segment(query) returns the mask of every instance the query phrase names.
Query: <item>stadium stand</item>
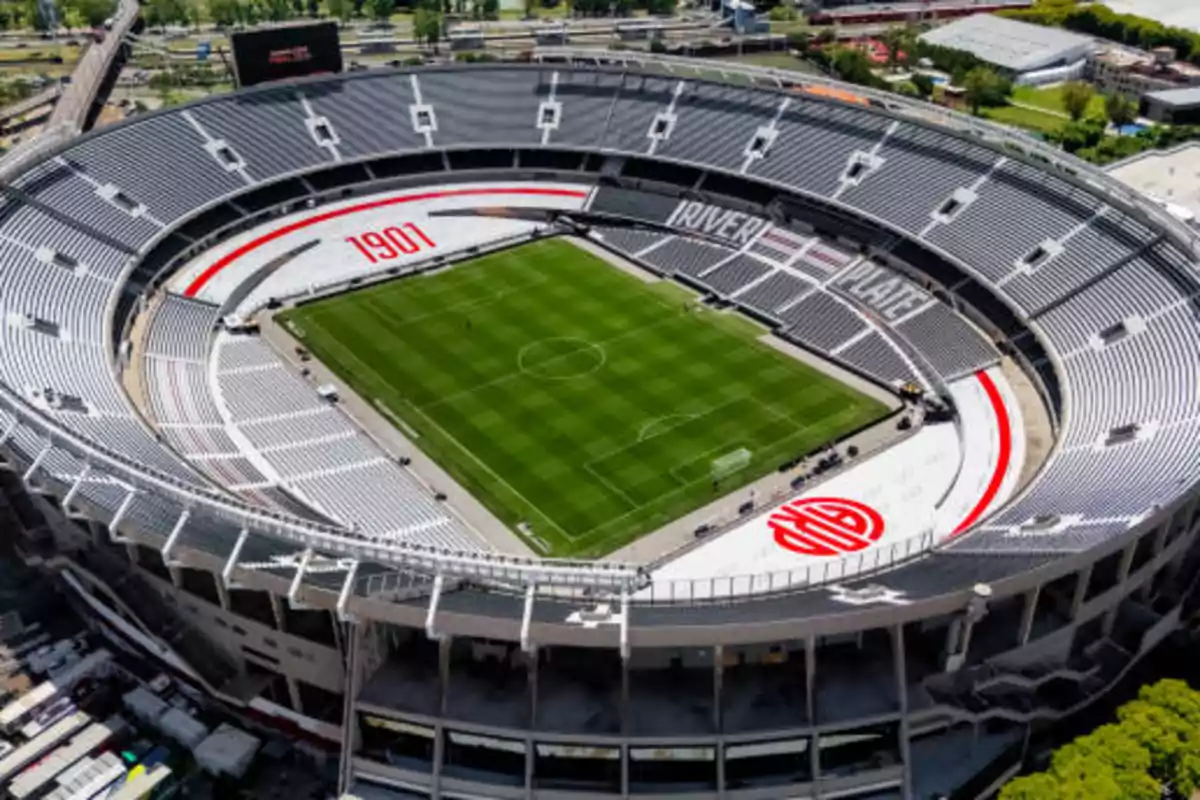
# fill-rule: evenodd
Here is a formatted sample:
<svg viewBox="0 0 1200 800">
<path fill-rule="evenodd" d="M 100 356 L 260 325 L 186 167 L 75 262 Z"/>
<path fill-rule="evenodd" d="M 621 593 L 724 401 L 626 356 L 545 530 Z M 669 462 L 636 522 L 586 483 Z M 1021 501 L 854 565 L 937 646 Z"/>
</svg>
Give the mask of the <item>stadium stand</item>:
<svg viewBox="0 0 1200 800">
<path fill-rule="evenodd" d="M 271 478 L 247 468 L 238 480 L 227 480 L 226 485 L 259 489 L 276 484 L 311 503 L 320 513 L 371 539 L 392 542 L 401 540 L 459 550 L 478 549 L 484 545 L 432 499 L 404 470 L 363 437 L 352 423 L 316 395 L 315 390 L 292 373 L 258 337 L 221 334 L 216 346 L 218 397 L 226 412 L 220 418 L 256 447 L 234 461 L 247 466 L 258 460 Z"/>
<path fill-rule="evenodd" d="M 1067 356 L 1061 362 L 1073 407 L 1063 434 L 1067 448 L 1094 444 L 1121 426 L 1151 426 L 1191 443 L 1198 411 L 1186 388 L 1195 385 L 1197 325 L 1191 305 L 1196 269 L 1191 257 L 1171 253 L 1159 234 L 1069 181 L 951 134 L 864 108 L 762 89 L 720 86 L 700 80 L 544 67 L 358 75 L 323 88 L 271 87 L 133 121 L 81 140 L 14 181 L 0 210 L 0 255 L 14 268 L 4 269 L 5 338 L 13 344 L 3 368 L 6 383 L 35 407 L 54 391 L 53 423 L 184 484 L 204 485 L 186 465 L 164 451 L 128 410 L 109 368 L 96 313 L 113 302 L 130 259 L 165 227 L 179 223 L 190 211 L 266 181 L 333 163 L 332 151 L 314 141 L 305 104 L 331 121 L 342 154 L 388 155 L 404 149 L 464 145 L 605 147 L 609 152 L 657 156 L 739 172 L 861 210 L 889 227 L 921 238 L 1027 313 L 1039 312 L 1034 331 Z M 799 339 L 893 382 L 915 377 L 878 331 L 867 332 L 857 314 L 822 291 L 806 295 L 800 274 L 826 282 L 855 258 L 828 243 L 803 243 L 792 232 L 773 258 L 799 273 L 770 273 L 746 254 L 716 269 L 733 251 L 675 236 L 639 249 L 639 258 L 664 271 L 713 282 L 714 288 L 780 319 Z M 287 390 L 283 373 L 252 347 L 221 347 L 222 394 L 236 423 L 260 432 L 281 421 L 270 417 L 320 408 L 317 399 Z M 1088 497 L 1067 497 L 1087 472 L 1078 459 L 1059 457 L 1054 460 L 1007 520 L 1035 516 L 1039 503 L 1106 516 Z M 928 309 L 899 326 L 919 346 L 936 349 L 944 312 Z M 937 370 L 956 375 L 991 360 L 982 344 L 938 358 Z M 84 488 L 113 512 L 125 494 L 96 478 Z M 157 355 L 193 357 L 192 345 L 173 344 L 165 316 Z M 78 473 L 77 462 L 46 458 L 40 467 L 64 480 Z M 1135 464 L 1135 447 L 1111 448 L 1114 475 Z M 37 454 L 43 440 L 22 428 L 12 436 L 23 452 Z M 1120 512 L 1153 498 L 1161 503 L 1172 491 L 1164 480 L 1159 491 L 1135 494 Z M 15 315 L 40 320 L 42 329 L 70 331 L 71 342 L 12 321 Z M 155 375 L 154 385 L 194 385 L 195 377 L 167 372 Z M 166 420 L 193 413 L 168 404 L 160 391 L 159 411 Z M 541 112 L 552 95 L 563 106 L 557 126 Z M 182 446 L 187 453 L 210 452 L 222 443 Z M 637 211 L 629 195 L 606 209 Z M 210 419 L 211 409 L 197 409 L 195 420 Z M 646 241 L 627 236 L 626 248 Z"/>
<path fill-rule="evenodd" d="M 1196 531 L 1195 453 L 1200 445 L 1200 271 L 1179 232 L 1143 209 L 1123 206 L 1094 172 L 1042 163 L 1028 142 L 994 147 L 978 119 L 955 131 L 905 107 L 838 101 L 769 81 L 733 87 L 678 74 L 547 64 L 366 73 L 273 86 L 136 118 L 75 140 L 0 188 L 0 289 L 5 357 L 0 363 L 0 425 L 5 453 L 33 493 L 51 492 L 88 517 L 85 551 L 67 569 L 95 574 L 213 689 L 237 683 L 237 666 L 176 618 L 188 604 L 204 606 L 194 624 L 230 619 L 244 627 L 226 646 L 277 639 L 308 650 L 271 657 L 290 683 L 287 725 L 323 706 L 345 730 L 342 789 L 354 773 L 427 795 L 522 797 L 534 794 L 898 797 L 950 792 L 994 759 L 1021 747 L 1033 725 L 1055 720 L 1113 682 L 1180 620 L 1194 568 L 1185 551 Z M 610 247 L 751 310 L 786 336 L 887 383 L 970 376 L 1017 351 L 1048 402 L 1057 441 L 1042 469 L 1006 504 L 931 553 L 837 583 L 707 603 L 637 601 L 618 591 L 640 578 L 619 564 L 546 562 L 487 554 L 451 512 L 255 338 L 216 332 L 218 307 L 162 292 L 151 302 L 141 363 L 151 429 L 130 408 L 112 368 L 136 294 L 179 262 L 151 257 L 167 230 L 186 225 L 181 248 L 252 212 L 308 201 L 313 187 L 400 177 L 412 186 L 453 184 L 458 163 L 521 181 L 543 170 L 593 184 L 594 235 Z M 666 223 L 685 197 L 751 216 L 750 240 Z M 236 609 L 264 586 L 267 622 L 250 624 Z M 178 580 L 186 604 L 152 604 Z"/>
</svg>

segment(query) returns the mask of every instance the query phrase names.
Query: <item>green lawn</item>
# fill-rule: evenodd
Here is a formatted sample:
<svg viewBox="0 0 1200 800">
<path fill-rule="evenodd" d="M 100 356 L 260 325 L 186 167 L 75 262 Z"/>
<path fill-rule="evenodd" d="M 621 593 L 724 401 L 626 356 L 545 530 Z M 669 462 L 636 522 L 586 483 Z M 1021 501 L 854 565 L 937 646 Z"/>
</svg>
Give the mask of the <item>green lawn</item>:
<svg viewBox="0 0 1200 800">
<path fill-rule="evenodd" d="M 1055 132 L 1061 129 L 1068 120 L 1036 110 L 1014 106 L 1000 106 L 981 109 L 981 116 L 996 122 L 1040 133 L 1046 133 Z"/>
<path fill-rule="evenodd" d="M 1061 99 L 1062 85 L 1043 88 L 1024 86 L 1013 87 L 1013 101 L 1041 108 L 1060 115 L 1066 115 Z M 1086 115 L 1103 119 L 1105 115 L 1103 96 L 1098 93 L 1091 98 Z"/>
<path fill-rule="evenodd" d="M 509 526 L 520 527 L 534 546 L 553 556 L 601 556 L 798 456 L 885 415 L 885 406 L 758 341 L 762 329 L 740 316 L 689 308 L 690 293 L 670 282 L 645 283 L 558 238 L 492 254 L 439 273 L 396 280 L 283 312 L 280 319 L 323 361 L 400 427 Z M 712 461 L 743 448 L 751 453 L 749 464 L 713 486 Z"/>
</svg>

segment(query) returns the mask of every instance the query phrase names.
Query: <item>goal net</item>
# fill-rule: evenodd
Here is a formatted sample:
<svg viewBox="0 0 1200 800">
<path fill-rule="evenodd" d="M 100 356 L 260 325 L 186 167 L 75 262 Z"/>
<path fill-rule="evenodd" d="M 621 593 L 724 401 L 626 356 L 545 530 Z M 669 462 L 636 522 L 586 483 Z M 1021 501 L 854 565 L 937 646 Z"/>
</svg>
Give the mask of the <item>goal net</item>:
<svg viewBox="0 0 1200 800">
<path fill-rule="evenodd" d="M 752 455 L 750 450 L 745 448 L 740 449 L 727 453 L 713 460 L 711 466 L 712 479 L 717 482 L 743 469 L 750 463 Z"/>
</svg>

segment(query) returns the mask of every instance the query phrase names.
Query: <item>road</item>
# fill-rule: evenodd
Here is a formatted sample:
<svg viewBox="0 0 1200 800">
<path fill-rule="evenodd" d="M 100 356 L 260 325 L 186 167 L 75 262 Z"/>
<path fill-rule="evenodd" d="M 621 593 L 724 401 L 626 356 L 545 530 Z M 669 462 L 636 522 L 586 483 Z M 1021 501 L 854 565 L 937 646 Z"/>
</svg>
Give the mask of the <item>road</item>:
<svg viewBox="0 0 1200 800">
<path fill-rule="evenodd" d="M 89 112 L 109 70 L 112 66 L 124 38 L 138 17 L 139 9 L 136 0 L 122 0 L 114 17 L 114 22 L 104 41 L 92 44 L 84 53 L 71 76 L 71 81 L 64 88 L 48 124 L 50 128 L 60 127 L 82 133 Z"/>
</svg>

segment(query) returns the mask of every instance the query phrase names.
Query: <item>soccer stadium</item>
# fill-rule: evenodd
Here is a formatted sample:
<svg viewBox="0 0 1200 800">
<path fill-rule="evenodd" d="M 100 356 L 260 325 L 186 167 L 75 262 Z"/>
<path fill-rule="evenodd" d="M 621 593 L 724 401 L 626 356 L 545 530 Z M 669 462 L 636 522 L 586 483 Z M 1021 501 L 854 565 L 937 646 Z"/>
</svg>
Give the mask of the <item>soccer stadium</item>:
<svg viewBox="0 0 1200 800">
<path fill-rule="evenodd" d="M 201 692 L 334 754 L 339 791 L 365 798 L 917 798 L 985 796 L 1019 768 L 1032 740 L 1104 694 L 1182 621 L 1193 581 L 1200 469 L 1200 248 L 1194 231 L 1107 174 L 1009 129 L 898 96 L 762 68 L 633 53 L 544 49 L 526 63 L 402 67 L 268 84 L 147 114 L 79 136 L 48 137 L 0 163 L 0 288 L 5 356 L 0 362 L 0 442 L 5 493 L 22 524 L 8 536 L 26 559 L 56 574 L 112 637 Z"/>
</svg>

